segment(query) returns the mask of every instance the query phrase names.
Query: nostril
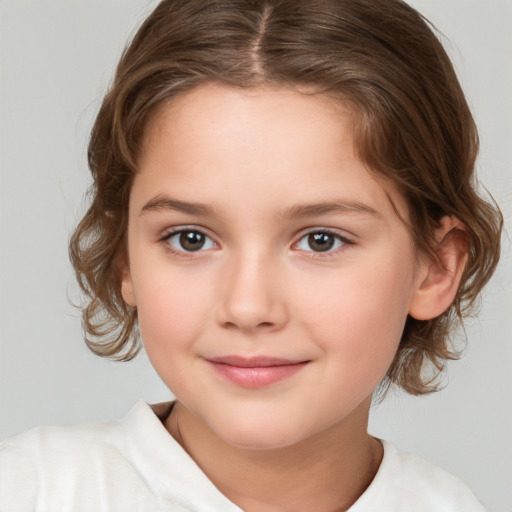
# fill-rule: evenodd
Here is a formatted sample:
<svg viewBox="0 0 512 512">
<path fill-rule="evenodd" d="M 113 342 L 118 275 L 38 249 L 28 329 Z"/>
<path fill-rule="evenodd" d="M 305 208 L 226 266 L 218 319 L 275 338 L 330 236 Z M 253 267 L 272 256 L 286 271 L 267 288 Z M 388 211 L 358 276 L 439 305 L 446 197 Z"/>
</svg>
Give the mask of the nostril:
<svg viewBox="0 0 512 512">
<path fill-rule="evenodd" d="M 243 281 L 236 286 L 232 286 L 230 290 L 221 299 L 215 308 L 215 319 L 217 323 L 227 329 L 239 329 L 245 332 L 256 332 L 267 333 L 283 327 L 287 322 L 287 310 L 284 298 L 261 290 L 252 290 L 250 286 L 242 286 Z"/>
<path fill-rule="evenodd" d="M 224 327 L 230 329 L 240 329 L 243 331 L 248 331 L 269 330 L 275 328 L 276 324 L 272 322 L 264 322 L 256 323 L 251 325 L 247 324 L 239 323 L 231 321 L 228 321 L 222 324 Z"/>
<path fill-rule="evenodd" d="M 257 327 L 262 328 L 266 328 L 271 327 L 274 325 L 270 322 L 262 322 L 258 324 Z"/>
</svg>

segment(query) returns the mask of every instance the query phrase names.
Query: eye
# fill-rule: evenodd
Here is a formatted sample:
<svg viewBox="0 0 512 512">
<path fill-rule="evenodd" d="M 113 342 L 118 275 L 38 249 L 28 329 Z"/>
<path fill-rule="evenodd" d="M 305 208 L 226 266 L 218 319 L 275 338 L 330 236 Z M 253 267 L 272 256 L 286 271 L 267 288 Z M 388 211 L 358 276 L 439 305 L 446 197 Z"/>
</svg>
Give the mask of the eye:
<svg viewBox="0 0 512 512">
<path fill-rule="evenodd" d="M 325 230 L 319 230 L 317 231 L 311 232 L 303 236 L 299 241 L 296 246 L 299 249 L 305 251 L 319 253 L 323 253 L 335 250 L 350 242 L 338 234 Z"/>
<path fill-rule="evenodd" d="M 163 240 L 175 250 L 181 252 L 196 252 L 217 247 L 217 244 L 209 237 L 201 231 L 193 229 L 181 229 L 168 234 Z"/>
</svg>

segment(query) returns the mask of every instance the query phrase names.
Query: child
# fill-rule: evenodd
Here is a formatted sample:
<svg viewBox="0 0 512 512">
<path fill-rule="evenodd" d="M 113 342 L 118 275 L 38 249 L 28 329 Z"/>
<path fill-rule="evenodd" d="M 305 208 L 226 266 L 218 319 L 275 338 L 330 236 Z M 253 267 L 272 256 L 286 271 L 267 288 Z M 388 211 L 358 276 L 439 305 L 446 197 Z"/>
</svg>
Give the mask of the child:
<svg viewBox="0 0 512 512">
<path fill-rule="evenodd" d="M 434 390 L 445 360 L 455 357 L 447 337 L 491 276 L 498 259 L 501 218 L 497 209 L 477 196 L 473 186 L 473 169 L 477 151 L 476 129 L 449 60 L 427 24 L 413 9 L 398 1 L 175 0 L 161 2 L 140 29 L 119 63 L 115 81 L 99 112 L 90 142 L 89 161 L 94 180 L 93 202 L 71 240 L 71 254 L 80 284 L 90 299 L 83 313 L 88 345 L 98 355 L 130 360 L 139 350 L 139 335 L 157 372 L 178 400 L 152 408 L 139 402 L 127 417 L 117 423 L 61 429 L 38 429 L 4 442 L 0 454 L 0 510 L 46 510 L 393 511 L 483 511 L 473 494 L 455 477 L 366 434 L 371 396 L 393 384 L 417 396 Z"/>
</svg>

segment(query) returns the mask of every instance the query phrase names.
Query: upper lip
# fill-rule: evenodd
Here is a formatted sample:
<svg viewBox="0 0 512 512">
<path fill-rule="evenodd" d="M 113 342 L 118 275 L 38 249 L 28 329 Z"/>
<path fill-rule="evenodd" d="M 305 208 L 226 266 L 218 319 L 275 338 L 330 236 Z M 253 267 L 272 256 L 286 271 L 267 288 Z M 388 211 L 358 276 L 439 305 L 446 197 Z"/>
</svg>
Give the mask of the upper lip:
<svg viewBox="0 0 512 512">
<path fill-rule="evenodd" d="M 294 360 L 265 356 L 258 356 L 248 357 L 233 355 L 226 356 L 206 358 L 210 362 L 229 365 L 232 366 L 249 368 L 260 367 L 282 366 L 298 364 L 308 362 L 305 360 Z"/>
</svg>

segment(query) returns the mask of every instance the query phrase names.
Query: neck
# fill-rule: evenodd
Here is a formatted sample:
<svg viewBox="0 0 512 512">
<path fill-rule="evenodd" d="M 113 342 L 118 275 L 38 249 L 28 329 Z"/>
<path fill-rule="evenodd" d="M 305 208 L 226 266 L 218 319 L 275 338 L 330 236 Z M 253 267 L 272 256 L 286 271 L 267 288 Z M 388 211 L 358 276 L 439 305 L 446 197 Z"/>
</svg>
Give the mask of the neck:
<svg viewBox="0 0 512 512">
<path fill-rule="evenodd" d="M 373 480 L 382 459 L 383 449 L 379 442 L 367 434 L 368 413 L 370 403 L 368 399 L 341 422 L 320 433 L 291 446 L 270 450 L 245 449 L 228 444 L 217 436 L 191 412 L 178 402 L 164 424 L 171 434 L 184 448 L 218 489 L 229 499 L 247 512 L 321 511 L 332 512 L 346 510 L 355 502 Z"/>
</svg>

